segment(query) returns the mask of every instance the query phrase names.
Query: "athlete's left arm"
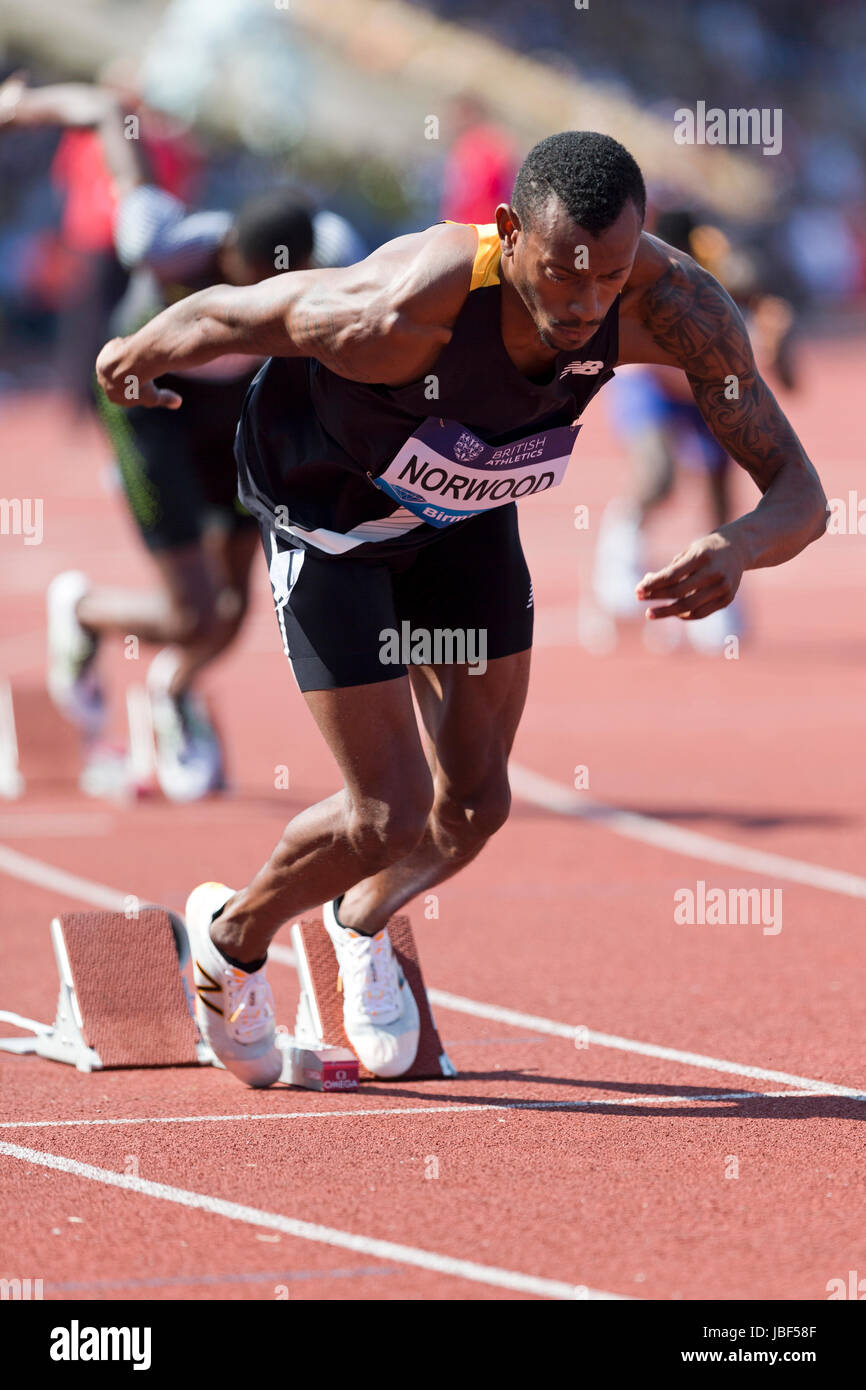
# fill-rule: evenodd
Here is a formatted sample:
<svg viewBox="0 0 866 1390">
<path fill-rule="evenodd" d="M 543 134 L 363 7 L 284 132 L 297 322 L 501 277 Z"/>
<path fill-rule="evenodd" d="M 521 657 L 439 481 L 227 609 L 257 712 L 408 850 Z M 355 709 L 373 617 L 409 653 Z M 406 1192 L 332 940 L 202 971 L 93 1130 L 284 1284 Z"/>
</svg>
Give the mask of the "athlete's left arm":
<svg viewBox="0 0 866 1390">
<path fill-rule="evenodd" d="M 627 287 L 623 301 L 620 361 L 676 366 L 684 370 L 704 420 L 725 451 L 750 474 L 763 494 L 755 509 L 694 542 L 661 571 L 647 576 L 637 591 L 639 599 L 671 601 L 653 612 L 653 617 L 682 616 L 697 619 L 726 606 L 734 598 L 744 570 L 781 564 L 795 556 L 826 530 L 826 498 L 817 474 L 793 430 L 758 371 L 741 313 L 722 286 L 692 260 L 652 238 L 643 238 L 652 243 L 644 272 L 636 265 L 636 285 Z"/>
</svg>

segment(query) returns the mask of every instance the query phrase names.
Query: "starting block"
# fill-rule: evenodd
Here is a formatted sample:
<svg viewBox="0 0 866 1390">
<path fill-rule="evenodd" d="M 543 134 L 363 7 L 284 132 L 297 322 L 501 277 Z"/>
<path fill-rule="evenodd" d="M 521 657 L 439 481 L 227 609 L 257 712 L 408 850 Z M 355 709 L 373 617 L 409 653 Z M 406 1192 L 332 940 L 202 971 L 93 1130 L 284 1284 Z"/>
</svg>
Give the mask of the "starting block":
<svg viewBox="0 0 866 1390">
<path fill-rule="evenodd" d="M 50 933 L 61 984 L 54 1024 L 41 1023 L 9 1011 L 0 1011 L 0 1021 L 27 1031 L 31 1036 L 0 1037 L 0 1050 L 22 1055 L 33 1054 L 72 1065 L 84 1072 L 115 1068 L 167 1067 L 191 1065 L 221 1065 L 201 1037 L 195 1020 L 193 999 L 182 971 L 190 955 L 185 925 L 179 916 L 157 906 L 144 906 L 133 915 L 97 909 L 62 914 L 51 921 Z M 346 1047 L 317 1047 L 278 1031 L 277 1040 L 283 1054 L 282 1082 L 308 1089 L 332 1091 L 357 1090 L 358 1062 Z"/>
<path fill-rule="evenodd" d="M 331 1046 L 352 1050 L 343 1026 L 343 1005 L 336 954 L 321 917 L 304 917 L 292 925 L 291 934 L 296 956 L 301 989 L 296 1026 L 296 1037 L 309 1040 L 315 1048 Z M 434 1021 L 422 975 L 418 953 L 408 916 L 394 916 L 388 923 L 389 939 L 419 1009 L 420 1031 L 418 1050 L 412 1067 L 395 1080 L 449 1078 L 457 1077 L 456 1069 L 444 1050 Z M 360 1080 L 380 1080 L 360 1064 Z"/>
<path fill-rule="evenodd" d="M 54 1025 L 44 1024 L 6 1012 L 0 1013 L 0 1020 L 31 1030 L 32 1038 L 0 1038 L 0 1048 L 10 1052 L 29 1053 L 72 1064 L 84 1072 L 108 1068 L 208 1064 L 213 1056 L 198 1034 L 189 991 L 181 971 L 189 952 L 185 929 L 180 918 L 159 907 L 142 907 L 133 916 L 101 910 L 65 913 L 52 920 L 50 930 L 60 981 L 60 992 Z"/>
</svg>

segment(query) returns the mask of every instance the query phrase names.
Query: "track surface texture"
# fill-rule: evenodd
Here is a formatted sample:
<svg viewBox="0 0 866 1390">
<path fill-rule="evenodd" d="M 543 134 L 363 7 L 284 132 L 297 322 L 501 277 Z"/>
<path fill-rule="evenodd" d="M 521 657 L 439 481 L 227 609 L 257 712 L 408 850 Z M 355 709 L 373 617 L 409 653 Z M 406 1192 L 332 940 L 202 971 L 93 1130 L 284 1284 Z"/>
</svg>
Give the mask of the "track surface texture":
<svg viewBox="0 0 866 1390">
<path fill-rule="evenodd" d="M 522 505 L 521 528 L 534 579 L 537 639 L 529 701 L 514 753 L 512 818 L 473 866 L 409 909 L 438 1025 L 459 1079 L 364 1084 L 356 1095 L 247 1091 L 225 1072 L 197 1067 L 84 1073 L 41 1059 L 0 1054 L 1 1276 L 43 1278 L 45 1298 L 446 1300 L 621 1297 L 651 1299 L 826 1299 L 828 1281 L 866 1268 L 863 1208 L 866 1068 L 862 1046 L 866 662 L 866 539 L 832 534 L 784 569 L 747 574 L 741 591 L 749 627 L 736 657 L 647 650 L 638 620 L 605 658 L 588 654 L 576 643 L 577 596 L 604 503 L 625 488 L 626 467 L 609 431 L 602 399 L 592 406 L 564 487 Z M 0 536 L 4 598 L 0 669 L 14 690 L 26 796 L 0 803 L 3 968 L 0 1007 L 50 1020 L 58 989 L 48 926 L 55 913 L 137 898 L 181 911 L 189 888 L 205 878 L 241 885 L 266 857 L 289 816 L 338 787 L 337 773 L 296 690 L 280 649 L 262 560 L 248 628 L 205 685 L 229 745 L 231 793 L 185 808 L 155 798 L 129 807 L 85 798 L 77 791 L 77 749 L 44 697 L 44 587 L 58 569 L 80 564 L 99 580 L 146 584 L 149 570 L 111 480 L 106 447 L 95 428 L 73 427 L 52 397 L 4 397 L 0 422 L 8 494 L 44 499 L 44 541 Z M 862 478 L 850 406 L 862 388 L 862 358 L 853 346 L 822 344 L 803 359 L 804 394 L 785 403 L 833 498 L 846 499 Z M 676 922 L 675 893 L 761 888 L 774 919 L 730 925 Z M 700 480 L 688 473 L 653 531 L 654 558 L 662 563 L 706 528 Z M 269 964 L 281 1023 L 292 1025 L 298 988 L 286 926 Z M 144 672 L 115 643 L 106 663 L 120 714 L 124 686 Z M 736 483 L 744 510 L 755 496 L 745 476 Z M 574 528 L 575 506 L 589 507 L 589 530 Z"/>
</svg>

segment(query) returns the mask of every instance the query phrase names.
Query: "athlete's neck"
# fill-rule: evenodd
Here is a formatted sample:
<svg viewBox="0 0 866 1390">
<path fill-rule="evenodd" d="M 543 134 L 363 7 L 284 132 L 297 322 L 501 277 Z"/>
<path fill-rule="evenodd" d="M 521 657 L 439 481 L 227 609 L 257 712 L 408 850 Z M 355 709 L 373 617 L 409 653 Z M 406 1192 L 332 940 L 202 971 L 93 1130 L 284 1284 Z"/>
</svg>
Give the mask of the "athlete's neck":
<svg viewBox="0 0 866 1390">
<path fill-rule="evenodd" d="M 543 377 L 557 359 L 557 350 L 547 345 L 540 336 L 538 329 L 523 299 L 512 283 L 510 277 L 510 268 L 504 259 L 500 264 L 501 306 L 500 326 L 504 346 L 511 360 L 521 373 L 530 378 Z"/>
</svg>

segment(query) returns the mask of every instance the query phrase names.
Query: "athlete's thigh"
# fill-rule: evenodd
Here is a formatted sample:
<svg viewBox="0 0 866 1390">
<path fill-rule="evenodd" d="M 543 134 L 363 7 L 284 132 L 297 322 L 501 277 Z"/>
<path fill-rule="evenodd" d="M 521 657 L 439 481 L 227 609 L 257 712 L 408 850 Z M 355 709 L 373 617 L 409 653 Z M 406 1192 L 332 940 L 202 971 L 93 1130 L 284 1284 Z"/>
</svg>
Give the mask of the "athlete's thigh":
<svg viewBox="0 0 866 1390">
<path fill-rule="evenodd" d="M 203 534 L 203 544 L 209 560 L 215 581 L 221 593 L 227 592 L 238 597 L 242 609 L 246 606 L 252 563 L 259 550 L 259 528 L 254 524 L 234 529 L 227 529 L 223 526 L 211 526 L 206 528 Z M 231 613 L 227 612 L 224 616 L 231 617 Z"/>
<path fill-rule="evenodd" d="M 405 665 L 382 661 L 382 634 L 396 625 L 390 573 L 385 566 L 318 554 L 288 545 L 270 529 L 262 529 L 281 639 L 299 687 L 342 773 L 347 788 L 355 801 L 380 800 L 392 805 L 428 799 L 430 776 L 420 737 Z"/>
<path fill-rule="evenodd" d="M 358 686 L 306 691 L 304 698 L 340 770 L 347 790 L 356 806 L 386 807 L 399 813 L 403 809 L 425 814 L 430 802 L 430 770 L 423 750 L 407 676 L 398 679 Z"/>
<path fill-rule="evenodd" d="M 192 628 L 203 619 L 209 619 L 215 609 L 220 589 L 211 559 L 202 540 L 195 540 L 185 544 L 163 547 L 153 551 L 151 556 L 175 610 L 188 616 Z"/>
<path fill-rule="evenodd" d="M 490 662 L 528 650 L 533 643 L 533 596 L 531 579 L 520 541 L 516 506 L 511 504 L 488 511 L 423 547 L 413 565 L 393 578 L 394 606 L 400 622 L 408 621 L 414 630 L 429 634 L 433 649 L 433 664 L 465 659 L 472 663 Z"/>
<path fill-rule="evenodd" d="M 130 510 L 146 546 L 152 553 L 189 545 L 201 539 L 204 501 L 193 453 L 190 429 L 185 406 L 176 412 L 135 407 L 128 411 L 112 405 L 102 397 L 98 401 L 100 414 L 109 436 Z"/>
<path fill-rule="evenodd" d="M 394 583 L 398 617 L 409 620 L 414 631 L 428 632 L 434 659 L 429 666 L 411 667 L 413 684 L 436 762 L 438 783 L 455 791 L 471 792 L 487 781 L 501 780 L 525 701 L 529 673 L 533 612 L 532 584 L 518 535 L 517 509 L 512 505 L 488 512 L 426 548 L 416 565 Z"/>
<path fill-rule="evenodd" d="M 412 666 L 409 673 L 430 744 L 437 795 L 471 796 L 488 788 L 499 787 L 507 775 L 507 762 L 525 704 L 529 678 L 531 654 L 530 649 L 490 661 L 483 673 L 465 665 Z"/>
</svg>

